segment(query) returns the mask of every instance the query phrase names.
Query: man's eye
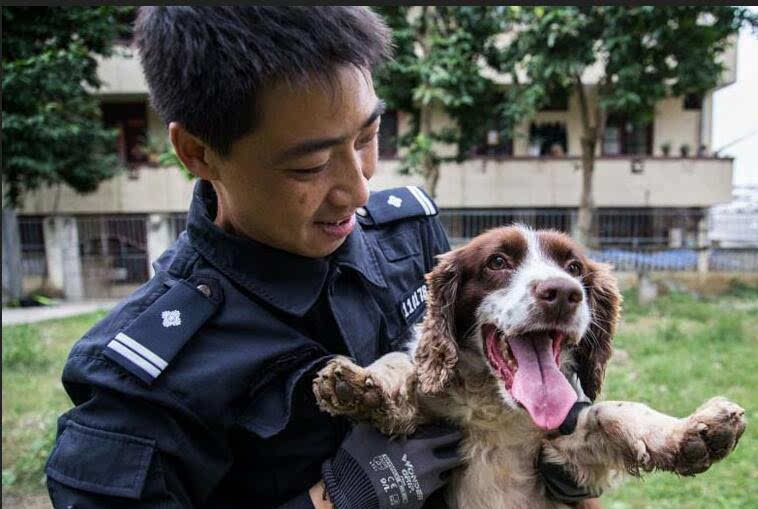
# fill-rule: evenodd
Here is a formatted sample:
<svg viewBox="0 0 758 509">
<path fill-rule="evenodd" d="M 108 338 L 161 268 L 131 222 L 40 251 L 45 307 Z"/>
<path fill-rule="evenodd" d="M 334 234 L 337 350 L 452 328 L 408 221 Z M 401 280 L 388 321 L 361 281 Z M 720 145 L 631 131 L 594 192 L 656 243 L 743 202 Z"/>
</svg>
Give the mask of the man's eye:
<svg viewBox="0 0 758 509">
<path fill-rule="evenodd" d="M 313 175 L 318 173 L 322 171 L 326 168 L 327 164 L 326 163 L 317 167 L 302 169 L 295 169 L 289 170 L 297 176 L 304 176 Z"/>
<path fill-rule="evenodd" d="M 356 148 L 362 148 L 366 146 L 372 142 L 377 135 L 378 134 L 378 130 L 366 137 L 357 140 L 356 144 Z"/>
</svg>

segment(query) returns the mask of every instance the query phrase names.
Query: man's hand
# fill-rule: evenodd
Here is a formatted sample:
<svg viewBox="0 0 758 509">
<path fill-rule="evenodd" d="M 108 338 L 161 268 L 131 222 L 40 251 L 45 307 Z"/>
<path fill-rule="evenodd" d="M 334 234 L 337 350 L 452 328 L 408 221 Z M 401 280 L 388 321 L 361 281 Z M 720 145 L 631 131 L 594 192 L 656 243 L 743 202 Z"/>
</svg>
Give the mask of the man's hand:
<svg viewBox="0 0 758 509">
<path fill-rule="evenodd" d="M 584 486 L 580 486 L 566 468 L 561 465 L 545 462 L 541 452 L 538 462 L 538 470 L 545 486 L 549 498 L 568 504 L 576 503 L 600 496 L 603 492 L 596 489 L 591 490 Z M 577 374 L 573 373 L 568 379 L 577 394 L 577 399 L 558 431 L 563 435 L 568 435 L 574 433 L 577 423 L 577 418 L 582 409 L 592 405 L 592 401 L 585 395 Z M 591 503 L 585 507 L 592 507 Z"/>
<path fill-rule="evenodd" d="M 333 509 L 333 505 L 326 495 L 326 489 L 323 479 L 309 489 L 309 494 L 312 502 L 315 509 Z"/>
<path fill-rule="evenodd" d="M 462 435 L 456 429 L 433 426 L 421 428 L 411 436 L 392 439 L 382 434 L 369 424 L 362 423 L 355 426 L 344 440 L 334 457 L 323 464 L 322 472 L 329 499 L 336 509 L 360 509 L 366 507 L 378 507 L 382 509 L 419 509 L 432 493 L 445 484 L 450 470 L 461 464 L 456 450 Z M 320 496 L 317 483 L 310 491 L 312 499 L 315 493 Z M 316 505 L 318 499 L 313 505 L 318 509 L 331 507 L 329 505 Z"/>
</svg>

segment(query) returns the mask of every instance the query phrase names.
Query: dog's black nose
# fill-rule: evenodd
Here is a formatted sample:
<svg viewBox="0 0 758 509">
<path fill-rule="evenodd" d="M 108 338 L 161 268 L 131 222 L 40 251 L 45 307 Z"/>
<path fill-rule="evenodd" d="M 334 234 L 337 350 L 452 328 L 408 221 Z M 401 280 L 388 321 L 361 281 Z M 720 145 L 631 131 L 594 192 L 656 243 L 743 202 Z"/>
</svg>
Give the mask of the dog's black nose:
<svg viewBox="0 0 758 509">
<path fill-rule="evenodd" d="M 583 293 L 581 287 L 575 282 L 567 279 L 559 278 L 552 278 L 538 283 L 534 288 L 534 296 L 541 305 L 551 308 L 568 309 L 572 309 L 583 300 Z"/>
</svg>

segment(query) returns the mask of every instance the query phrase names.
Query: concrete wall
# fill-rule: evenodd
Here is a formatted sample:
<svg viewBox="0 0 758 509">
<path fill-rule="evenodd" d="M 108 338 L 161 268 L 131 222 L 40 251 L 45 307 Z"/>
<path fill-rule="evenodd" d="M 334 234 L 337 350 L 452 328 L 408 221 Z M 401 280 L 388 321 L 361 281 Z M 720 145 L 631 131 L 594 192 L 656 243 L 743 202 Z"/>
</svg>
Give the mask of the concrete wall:
<svg viewBox="0 0 758 509">
<path fill-rule="evenodd" d="M 578 158 L 513 158 L 496 160 L 482 158 L 460 164 L 443 164 L 437 192 L 437 203 L 443 207 L 578 207 L 581 185 L 580 162 Z M 643 173 L 634 175 L 630 170 L 631 159 L 618 157 L 597 159 L 594 183 L 596 205 L 602 207 L 704 207 L 731 201 L 732 159 L 662 158 L 643 158 Z M 186 211 L 190 202 L 194 182 L 188 180 L 175 168 L 143 168 L 137 170 L 135 179 L 123 174 L 102 184 L 98 192 L 87 195 L 78 195 L 68 188 L 61 188 L 59 199 L 57 189 L 47 189 L 29 194 L 20 214 L 144 213 Z M 381 161 L 369 187 L 376 189 L 408 185 L 422 185 L 423 181 L 419 176 L 402 176 L 397 174 L 398 161 Z"/>
<path fill-rule="evenodd" d="M 656 104 L 653 131 L 653 155 L 663 155 L 661 144 L 668 142 L 671 146 L 671 155 L 679 156 L 681 145 L 689 145 L 689 155 L 695 155 L 701 142 L 701 133 L 700 133 L 702 110 L 684 110 L 683 97 L 676 97 L 660 101 Z M 707 106 L 704 100 L 703 107 Z"/>
<path fill-rule="evenodd" d="M 122 46 L 120 46 L 112 57 L 104 58 L 99 56 L 95 57 L 98 62 L 98 76 L 103 83 L 98 93 L 102 95 L 121 94 L 136 94 L 147 95 L 148 89 L 136 50 Z"/>
<path fill-rule="evenodd" d="M 581 185 L 580 161 L 575 158 L 514 158 L 499 160 L 480 159 L 466 162 L 460 165 L 450 164 L 443 165 L 437 193 L 437 203 L 444 207 L 578 207 Z M 706 207 L 717 203 L 728 202 L 731 198 L 732 161 L 728 159 L 707 159 L 653 158 L 643 159 L 643 173 L 634 175 L 630 170 L 631 160 L 627 158 L 601 158 L 597 161 L 594 184 L 596 205 L 602 207 Z M 396 163 L 384 163 L 369 184 L 374 190 L 409 184 L 420 185 L 423 180 L 418 176 L 400 176 L 394 170 Z"/>
<path fill-rule="evenodd" d="M 190 181 L 176 168 L 161 168 L 141 167 L 132 174 L 135 178 L 123 173 L 101 184 L 96 192 L 85 195 L 78 194 L 68 187 L 44 189 L 27 195 L 21 210 L 23 214 L 40 214 L 57 213 L 74 214 L 97 213 L 140 213 L 186 211 L 190 202 L 194 182 Z M 56 200 L 58 204 L 57 210 L 55 206 Z"/>
<path fill-rule="evenodd" d="M 661 146 L 665 141 L 671 144 L 671 156 L 679 156 L 680 145 L 689 145 L 690 155 L 695 155 L 700 144 L 705 144 L 708 150 L 711 150 L 710 141 L 712 99 L 712 92 L 703 99 L 702 110 L 685 110 L 683 106 L 684 97 L 668 98 L 657 103 L 655 109 L 653 127 L 653 156 L 663 156 Z M 582 123 L 578 96 L 572 94 L 569 98 L 567 111 L 539 111 L 533 119 L 526 120 L 517 127 L 513 142 L 513 155 L 517 157 L 529 156 L 529 141 L 528 136 L 530 124 L 561 123 L 566 126 L 568 155 L 581 156 Z M 434 129 L 438 130 L 453 125 L 442 111 L 435 111 L 432 117 Z M 596 100 L 595 86 L 588 86 L 586 90 L 590 112 L 594 111 Z M 440 152 L 443 156 L 454 155 L 455 152 L 451 146 L 445 146 Z M 601 154 L 601 143 L 597 144 L 596 156 Z M 401 131 L 409 125 L 405 123 L 400 125 Z"/>
</svg>

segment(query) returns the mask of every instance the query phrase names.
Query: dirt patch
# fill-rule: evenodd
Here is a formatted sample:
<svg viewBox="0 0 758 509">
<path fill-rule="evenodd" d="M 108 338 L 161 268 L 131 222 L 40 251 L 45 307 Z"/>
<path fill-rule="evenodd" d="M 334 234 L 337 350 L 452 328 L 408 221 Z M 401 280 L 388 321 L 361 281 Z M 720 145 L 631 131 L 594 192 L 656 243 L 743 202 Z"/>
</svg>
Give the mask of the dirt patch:
<svg viewBox="0 0 758 509">
<path fill-rule="evenodd" d="M 2 497 L 2 507 L 10 509 L 53 509 L 48 495 L 46 494 L 23 495 L 3 494 Z"/>
</svg>

